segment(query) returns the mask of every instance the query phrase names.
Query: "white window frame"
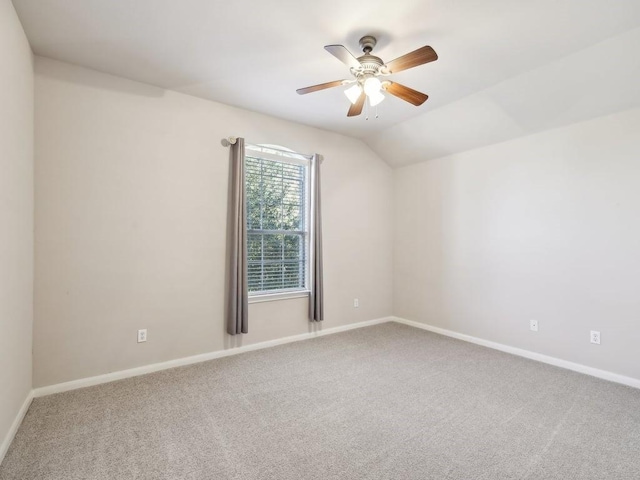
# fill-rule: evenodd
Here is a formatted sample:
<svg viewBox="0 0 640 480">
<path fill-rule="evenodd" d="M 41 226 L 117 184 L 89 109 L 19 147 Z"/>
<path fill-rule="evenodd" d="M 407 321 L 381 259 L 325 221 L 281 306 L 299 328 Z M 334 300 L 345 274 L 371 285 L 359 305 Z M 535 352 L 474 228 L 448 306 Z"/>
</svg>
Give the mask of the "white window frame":
<svg viewBox="0 0 640 480">
<path fill-rule="evenodd" d="M 304 235 L 305 251 L 305 276 L 304 281 L 305 287 L 301 289 L 271 290 L 266 290 L 258 292 L 248 292 L 248 299 L 249 303 L 256 303 L 297 298 L 308 297 L 310 292 L 309 288 L 311 276 L 311 247 L 310 243 L 311 235 L 311 224 L 310 220 L 311 210 L 311 168 L 312 156 L 300 154 L 281 146 L 276 145 L 262 144 L 257 145 L 247 144 L 245 147 L 245 161 L 247 156 L 279 162 L 305 166 L 305 175 L 304 179 L 305 191 Z"/>
</svg>

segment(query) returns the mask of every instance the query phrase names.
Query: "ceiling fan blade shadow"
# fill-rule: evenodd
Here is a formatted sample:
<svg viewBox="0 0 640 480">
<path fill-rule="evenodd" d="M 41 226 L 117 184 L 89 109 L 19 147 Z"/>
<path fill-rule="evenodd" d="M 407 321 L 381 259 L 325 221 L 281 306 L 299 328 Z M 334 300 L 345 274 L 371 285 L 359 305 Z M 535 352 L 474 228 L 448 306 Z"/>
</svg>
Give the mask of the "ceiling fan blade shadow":
<svg viewBox="0 0 640 480">
<path fill-rule="evenodd" d="M 343 85 L 348 80 L 340 80 L 338 81 L 334 81 L 307 87 L 298 89 L 295 91 L 300 95 L 302 95 L 326 89 Z"/>
<path fill-rule="evenodd" d="M 357 116 L 361 114 L 363 109 L 364 104 L 366 99 L 366 95 L 363 91 L 360 96 L 358 98 L 356 102 L 356 103 L 351 105 L 347 114 L 348 117 Z"/>
<path fill-rule="evenodd" d="M 386 64 L 387 68 L 390 73 L 396 73 L 411 68 L 437 60 L 438 56 L 431 46 L 425 46 L 416 50 L 397 58 Z"/>
<path fill-rule="evenodd" d="M 328 45 L 323 48 L 343 63 L 351 68 L 357 69 L 360 68 L 360 64 L 356 58 L 342 45 Z"/>
<path fill-rule="evenodd" d="M 386 88 L 385 90 L 389 93 L 395 96 L 416 106 L 420 106 L 428 99 L 428 95 L 425 94 L 395 82 L 391 82 Z"/>
</svg>

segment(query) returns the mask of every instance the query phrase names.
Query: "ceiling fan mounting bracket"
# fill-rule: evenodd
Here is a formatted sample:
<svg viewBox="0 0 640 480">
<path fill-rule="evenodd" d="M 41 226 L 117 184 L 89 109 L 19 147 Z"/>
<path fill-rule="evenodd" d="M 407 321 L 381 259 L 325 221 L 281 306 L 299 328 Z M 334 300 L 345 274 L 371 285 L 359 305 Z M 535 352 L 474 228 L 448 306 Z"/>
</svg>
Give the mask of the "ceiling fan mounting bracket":
<svg viewBox="0 0 640 480">
<path fill-rule="evenodd" d="M 369 35 L 362 37 L 359 41 L 359 43 L 360 47 L 365 54 L 369 54 L 373 49 L 377 43 L 377 42 L 376 38 L 370 35 Z"/>
</svg>

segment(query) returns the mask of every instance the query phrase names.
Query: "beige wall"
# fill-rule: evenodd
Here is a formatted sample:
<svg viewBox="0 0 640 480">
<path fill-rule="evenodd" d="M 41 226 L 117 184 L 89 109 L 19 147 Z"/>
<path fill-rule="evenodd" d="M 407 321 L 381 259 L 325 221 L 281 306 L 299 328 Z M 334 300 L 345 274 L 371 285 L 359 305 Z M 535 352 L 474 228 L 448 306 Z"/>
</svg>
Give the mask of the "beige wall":
<svg viewBox="0 0 640 480">
<path fill-rule="evenodd" d="M 10 0 L 0 0 L 0 246 L 0 447 L 31 388 L 32 363 L 31 356 L 32 337 L 33 261 L 33 71 L 31 50 Z"/>
<path fill-rule="evenodd" d="M 361 141 L 42 58 L 36 57 L 36 276 L 34 349 L 34 387 L 43 386 L 230 347 L 223 323 L 223 294 L 228 153 L 219 140 L 230 135 L 244 136 L 250 142 L 282 145 L 305 153 L 323 153 L 323 199 L 326 299 L 325 328 L 387 316 L 392 313 L 392 232 L 387 228 L 392 218 L 392 171 Z M 307 300 L 298 299 L 250 305 L 250 333 L 240 340 L 246 344 L 308 332 Z M 148 328 L 149 342 L 136 344 L 136 330 Z M 360 299 L 360 309 L 352 308 L 355 297 Z"/>
<path fill-rule="evenodd" d="M 398 316 L 640 379 L 640 188 L 640 109 L 630 111 L 492 146 L 395 170 L 394 306 Z M 589 343 L 589 330 L 600 330 L 603 342 L 599 347 Z M 539 333 L 529 330 L 529 319 L 539 320 Z"/>
<path fill-rule="evenodd" d="M 640 275 L 640 193 L 639 143 L 640 110 L 634 110 L 393 171 L 358 140 L 134 82 L 47 59 L 36 58 L 36 276 L 34 350 L 34 387 L 43 386 L 206 352 L 307 332 L 306 300 L 297 299 L 251 305 L 250 335 L 232 340 L 223 331 L 223 297 L 228 151 L 219 144 L 222 137 L 243 134 L 250 142 L 280 144 L 302 152 L 324 153 L 323 186 L 327 302 L 324 328 L 383 317 L 391 314 L 640 379 L 638 312 Z M 140 345 L 134 340 L 137 328 L 149 329 L 149 342 Z M 590 329 L 602 331 L 602 346 L 588 344 Z M 540 332 L 529 332 L 529 319 L 539 320 Z M 352 308 L 357 296 L 361 308 Z"/>
</svg>

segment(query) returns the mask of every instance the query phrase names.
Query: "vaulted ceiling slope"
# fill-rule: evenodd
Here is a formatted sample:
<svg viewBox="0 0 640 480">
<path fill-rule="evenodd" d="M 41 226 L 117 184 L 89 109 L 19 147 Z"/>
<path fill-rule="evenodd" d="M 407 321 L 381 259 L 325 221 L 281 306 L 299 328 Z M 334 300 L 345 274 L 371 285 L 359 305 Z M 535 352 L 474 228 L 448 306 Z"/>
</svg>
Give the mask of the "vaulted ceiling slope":
<svg viewBox="0 0 640 480">
<path fill-rule="evenodd" d="M 639 106 L 640 40 L 640 2 L 636 0 L 540 0 L 535 2 L 506 0 L 368 0 L 302 0 L 213 2 L 209 0 L 155 0 L 117 1 L 95 0 L 13 0 L 35 53 L 123 77 L 364 139 L 387 163 L 397 166 L 442 156 Z M 388 61 L 424 45 L 432 45 L 439 55 L 438 61 L 396 74 L 391 79 L 428 94 L 430 99 L 419 108 L 391 96 L 378 107 L 379 118 L 345 117 L 349 104 L 340 87 L 298 97 L 296 88 L 349 77 L 346 67 L 322 49 L 325 44 L 343 44 L 357 55 L 359 37 L 372 33 L 379 38 L 373 53 Z"/>
</svg>

